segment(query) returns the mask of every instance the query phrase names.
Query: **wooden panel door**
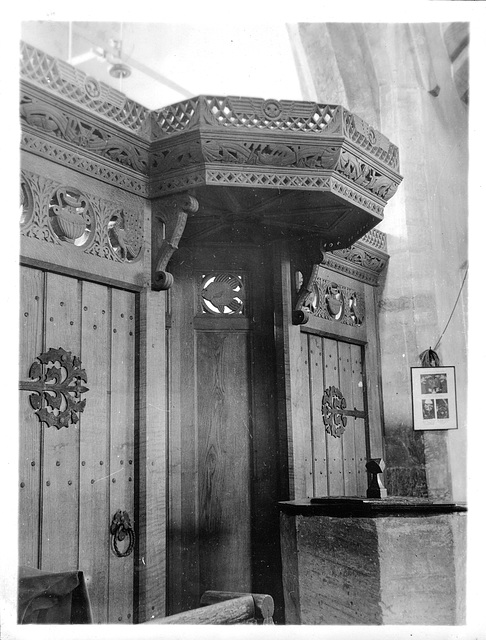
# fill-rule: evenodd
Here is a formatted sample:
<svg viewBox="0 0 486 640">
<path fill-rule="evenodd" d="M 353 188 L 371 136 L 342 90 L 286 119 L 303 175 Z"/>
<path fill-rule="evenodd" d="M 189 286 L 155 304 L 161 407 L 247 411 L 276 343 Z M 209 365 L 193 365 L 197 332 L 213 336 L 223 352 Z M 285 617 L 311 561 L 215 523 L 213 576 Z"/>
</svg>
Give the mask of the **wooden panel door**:
<svg viewBox="0 0 486 640">
<path fill-rule="evenodd" d="M 267 272 L 261 250 L 253 247 L 212 246 L 208 249 L 180 250 L 177 255 L 178 264 L 173 267 L 175 282 L 172 292 L 171 327 L 171 408 L 169 432 L 170 469 L 169 476 L 170 507 L 169 512 L 169 613 L 194 608 L 205 589 L 270 592 L 280 607 L 281 588 L 278 513 L 277 429 L 275 408 L 273 318 L 271 303 L 271 280 L 262 276 Z"/>
<path fill-rule="evenodd" d="M 117 510 L 126 511 L 133 522 L 136 469 L 135 448 L 135 294 L 79 279 L 26 267 L 21 267 L 21 294 L 20 365 L 21 387 L 31 379 L 31 364 L 50 349 L 63 349 L 78 358 L 87 378 L 82 398 L 86 401 L 84 410 L 76 413 L 78 420 L 70 420 L 65 427 L 40 421 L 25 389 L 20 391 L 20 564 L 51 571 L 83 570 L 86 577 L 95 622 L 131 623 L 133 615 L 133 552 L 124 558 L 116 555 L 110 531 L 111 520 Z M 117 543 L 119 553 L 125 552 L 127 541 Z M 54 365 L 62 371 L 61 362 Z M 62 411 L 63 406 L 49 411 Z"/>
<path fill-rule="evenodd" d="M 305 467 L 304 473 L 309 479 L 307 483 L 307 497 L 332 496 L 366 496 L 367 483 L 366 462 L 368 458 L 368 419 L 365 410 L 365 398 L 364 391 L 366 387 L 363 370 L 363 350 L 362 346 L 315 334 L 301 332 L 301 350 L 304 364 L 301 371 L 302 387 L 306 389 L 306 395 L 301 399 L 310 419 L 303 424 L 308 424 L 307 433 L 302 434 L 303 440 L 307 442 L 308 451 L 304 457 Z M 341 395 L 345 402 L 345 411 L 352 413 L 344 416 L 345 427 L 335 430 L 324 417 L 323 402 L 325 392 Z"/>
</svg>

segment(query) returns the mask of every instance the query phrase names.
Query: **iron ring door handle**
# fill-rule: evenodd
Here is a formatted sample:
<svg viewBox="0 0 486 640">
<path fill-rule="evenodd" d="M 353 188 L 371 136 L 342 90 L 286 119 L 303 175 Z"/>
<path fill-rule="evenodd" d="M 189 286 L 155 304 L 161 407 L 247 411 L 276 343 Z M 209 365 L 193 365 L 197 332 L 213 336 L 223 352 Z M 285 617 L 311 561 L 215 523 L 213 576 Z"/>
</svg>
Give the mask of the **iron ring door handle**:
<svg viewBox="0 0 486 640">
<path fill-rule="evenodd" d="M 131 524 L 130 517 L 126 511 L 117 510 L 117 511 L 113 517 L 110 527 L 110 533 L 112 537 L 112 547 L 115 554 L 119 557 L 127 557 L 132 553 L 135 543 L 135 532 Z M 124 551 L 121 551 L 118 543 L 123 541 L 128 538 L 128 545 Z"/>
</svg>

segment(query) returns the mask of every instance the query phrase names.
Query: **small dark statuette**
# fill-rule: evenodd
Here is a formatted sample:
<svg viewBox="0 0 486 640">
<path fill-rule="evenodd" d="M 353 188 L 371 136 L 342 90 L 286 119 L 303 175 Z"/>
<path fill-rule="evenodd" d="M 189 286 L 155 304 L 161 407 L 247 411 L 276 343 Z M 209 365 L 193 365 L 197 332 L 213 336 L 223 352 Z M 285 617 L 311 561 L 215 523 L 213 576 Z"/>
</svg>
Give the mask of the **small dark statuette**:
<svg viewBox="0 0 486 640">
<path fill-rule="evenodd" d="M 366 464 L 366 468 L 371 477 L 367 491 L 367 498 L 383 498 L 387 497 L 387 491 L 382 482 L 380 476 L 383 472 L 385 468 L 385 463 L 381 458 L 369 460 Z"/>
</svg>

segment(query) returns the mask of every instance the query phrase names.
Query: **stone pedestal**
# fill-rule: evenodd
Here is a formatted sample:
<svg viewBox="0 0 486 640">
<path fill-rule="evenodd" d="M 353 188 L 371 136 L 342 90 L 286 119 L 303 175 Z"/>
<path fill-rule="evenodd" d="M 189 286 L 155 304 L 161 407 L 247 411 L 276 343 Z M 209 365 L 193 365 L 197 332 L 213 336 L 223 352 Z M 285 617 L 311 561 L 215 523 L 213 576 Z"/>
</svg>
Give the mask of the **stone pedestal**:
<svg viewBox="0 0 486 640">
<path fill-rule="evenodd" d="M 347 624 L 364 625 L 399 624 L 428 625 L 452 625 L 465 623 L 465 583 L 466 521 L 465 506 L 418 501 L 389 498 L 381 501 L 363 500 L 334 500 L 326 504 L 315 504 L 308 500 L 281 503 L 281 538 L 286 624 L 342 625 Z"/>
</svg>

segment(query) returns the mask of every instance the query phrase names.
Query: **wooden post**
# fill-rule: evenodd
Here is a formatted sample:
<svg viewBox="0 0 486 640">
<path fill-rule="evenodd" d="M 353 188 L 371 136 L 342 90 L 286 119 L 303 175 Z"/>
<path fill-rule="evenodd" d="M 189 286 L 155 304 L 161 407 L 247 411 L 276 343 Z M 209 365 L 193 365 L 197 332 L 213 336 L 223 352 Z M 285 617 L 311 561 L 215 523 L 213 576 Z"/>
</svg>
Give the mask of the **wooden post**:
<svg viewBox="0 0 486 640">
<path fill-rule="evenodd" d="M 138 552 L 136 566 L 136 589 L 138 593 L 138 608 L 136 622 L 142 622 L 154 616 L 162 616 L 166 614 L 166 413 L 166 357 L 165 324 L 166 296 L 164 292 L 154 292 L 146 287 L 140 295 L 139 318 L 139 386 L 138 409 L 139 422 L 138 441 L 139 476 L 138 489 L 138 512 L 141 518 L 138 524 Z"/>
</svg>

